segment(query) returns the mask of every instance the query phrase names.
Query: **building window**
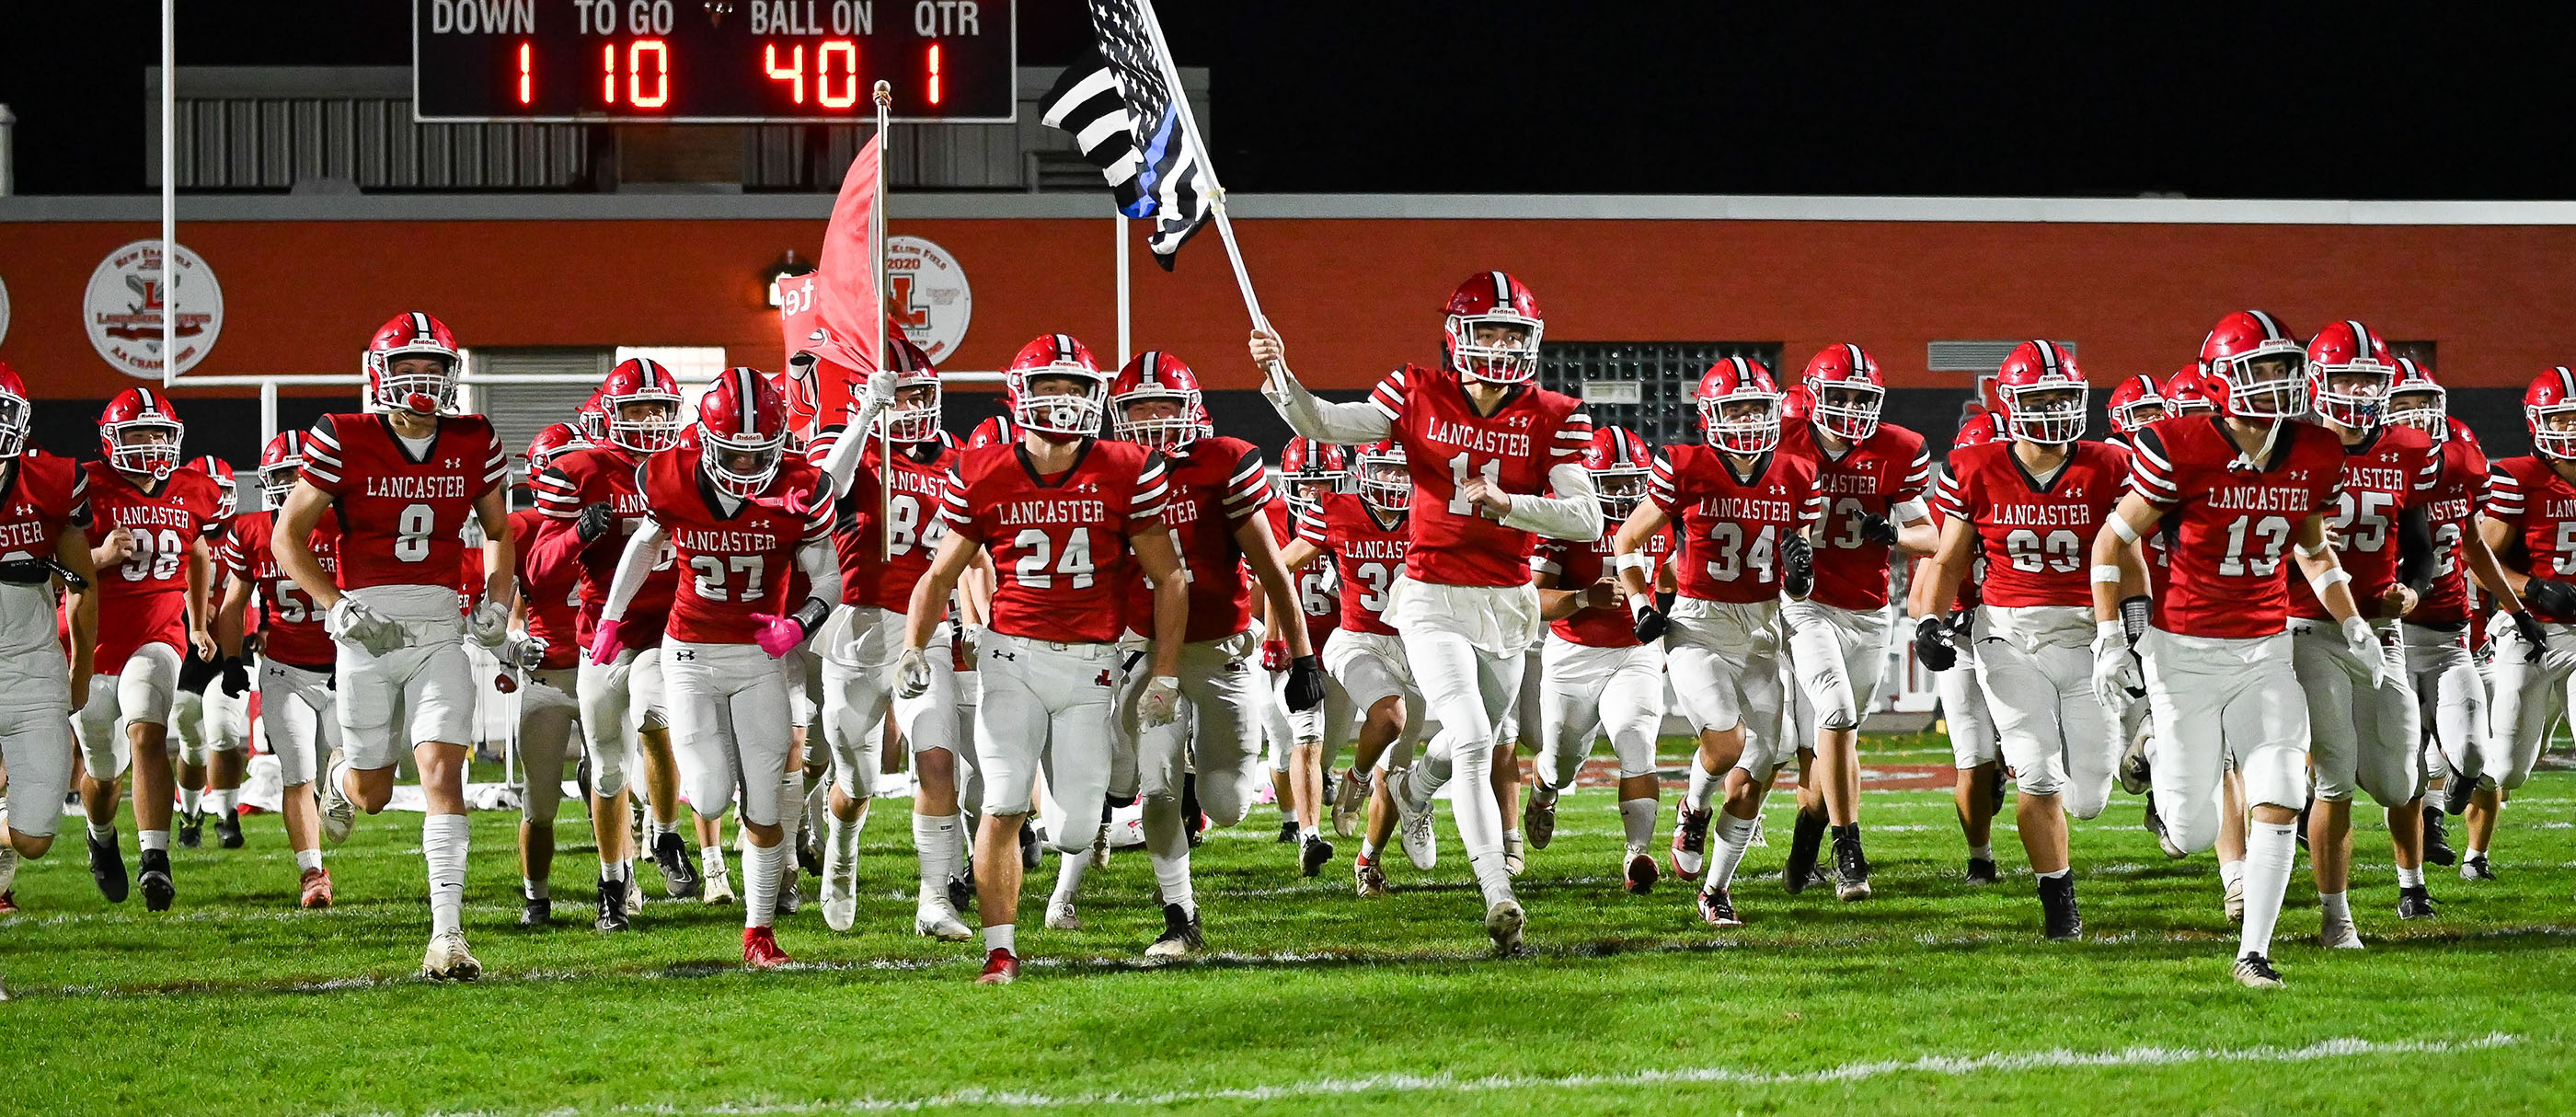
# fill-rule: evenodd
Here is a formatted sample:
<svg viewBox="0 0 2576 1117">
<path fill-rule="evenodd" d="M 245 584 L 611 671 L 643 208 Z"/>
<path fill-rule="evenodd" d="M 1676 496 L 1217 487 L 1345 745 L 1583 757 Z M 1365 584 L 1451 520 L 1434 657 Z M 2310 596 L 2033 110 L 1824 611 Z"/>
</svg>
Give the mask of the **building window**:
<svg viewBox="0 0 2576 1117">
<path fill-rule="evenodd" d="M 1697 384 L 1712 364 L 1731 355 L 1760 360 L 1777 374 L 1782 345 L 1778 342 L 1558 342 L 1543 342 L 1540 364 L 1541 385 L 1583 399 L 1596 427 L 1615 425 L 1631 428 L 1651 444 L 1699 441 L 1701 433 L 1695 401 Z"/>
</svg>

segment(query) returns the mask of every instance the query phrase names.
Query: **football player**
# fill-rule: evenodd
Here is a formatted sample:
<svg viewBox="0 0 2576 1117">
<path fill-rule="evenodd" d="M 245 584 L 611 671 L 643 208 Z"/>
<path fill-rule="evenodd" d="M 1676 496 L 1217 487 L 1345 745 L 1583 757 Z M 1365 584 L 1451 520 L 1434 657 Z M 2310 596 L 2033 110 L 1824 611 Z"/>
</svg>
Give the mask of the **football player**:
<svg viewBox="0 0 2576 1117">
<path fill-rule="evenodd" d="M 183 847 L 200 847 L 204 823 L 211 813 L 221 849 L 239 848 L 245 843 L 238 810 L 249 751 L 248 709 L 242 694 L 249 684 L 247 668 L 234 657 L 206 658 L 190 652 L 182 661 L 171 715 L 169 743 L 177 755 L 176 779 L 179 789 L 178 839 Z M 219 604 L 227 594 L 227 574 L 215 554 L 238 507 L 235 473 L 229 464 L 210 455 L 193 459 L 188 466 L 215 479 L 220 493 L 216 522 L 207 528 L 211 581 L 208 603 Z"/>
<path fill-rule="evenodd" d="M 1799 742 L 1816 758 L 1799 789 L 1800 806 L 1783 880 L 1794 893 L 1814 879 L 1820 840 L 1831 825 L 1837 894 L 1847 902 L 1869 897 L 1869 871 L 1858 826 L 1859 786 L 1857 735 L 1860 718 L 1875 702 L 1885 661 L 1890 548 L 1927 555 L 1937 541 L 1923 497 L 1932 471 L 1922 436 L 1879 419 L 1886 392 L 1878 364 L 1857 344 L 1829 344 L 1809 361 L 1801 380 L 1814 399 L 1811 419 L 1784 429 L 1780 451 L 1814 464 L 1827 516 L 1815 557 L 1816 583 L 1812 598 L 1783 605 L 1798 686 Z"/>
<path fill-rule="evenodd" d="M 2282 982 L 2268 955 L 2294 856 L 2297 813 L 2307 803 L 2309 712 L 2293 667 L 2284 553 L 2288 552 L 2343 635 L 2338 655 L 2355 676 L 2375 683 L 2383 663 L 2377 636 L 2361 616 L 2324 526 L 2342 488 L 2343 447 L 2332 433 L 2296 419 L 2308 406 L 2304 348 L 2275 318 L 2258 310 L 2224 317 L 2203 342 L 2202 361 L 2226 384 L 2224 417 L 2172 416 L 2137 432 L 2130 489 L 2093 543 L 2094 686 L 2105 705 L 2140 681 L 2129 628 L 2133 627 L 2157 731 L 2152 777 L 2170 841 L 2187 854 L 2211 847 L 2219 835 L 2220 782 L 2232 759 L 2252 808 L 2243 881 L 2245 911 L 2232 973 L 2245 986 L 2271 989 Z M 2168 555 L 2170 585 L 2152 599 L 2147 625 L 2123 614 L 2123 603 L 2146 585 L 2134 544 L 2170 517 L 2176 530 Z"/>
<path fill-rule="evenodd" d="M 1813 542 L 1826 508 L 1812 461 L 1782 452 L 1782 392 L 1759 360 L 1731 355 L 1705 372 L 1696 391 L 1703 441 L 1662 446 L 1654 455 L 1648 500 L 1636 507 L 1616 535 L 1618 574 L 1638 639 L 1664 639 L 1675 692 L 1697 733 L 1697 746 L 1669 855 L 1677 878 L 1701 882 L 1695 905 L 1705 922 L 1721 929 L 1743 924 L 1730 895 L 1734 874 L 1755 838 L 1761 805 L 1776 772 L 1798 748 L 1786 729 L 1786 636 L 1780 620 L 1782 594 L 1802 601 L 1814 587 Z M 1656 606 L 1647 542 L 1678 520 L 1677 594 L 1669 615 Z M 1718 848 L 1713 864 L 1706 851 L 1713 821 Z"/>
<path fill-rule="evenodd" d="M 1980 604 L 1983 558 L 1973 557 L 1946 614 L 1932 606 L 1933 577 L 1929 561 L 1915 569 L 1908 585 L 1907 611 L 1917 622 L 1917 662 L 1929 669 L 1954 759 L 1954 804 L 1968 852 L 1964 881 L 1972 885 L 1994 884 L 2000 880 L 1991 847 L 1992 817 L 2001 810 L 2006 773 L 1986 689 L 1976 673 L 1977 651 L 1972 628 Z M 2011 438 L 2004 411 L 1980 410 L 1958 430 L 1943 482 L 1956 473 L 1958 448 L 1985 445 Z M 1946 622 L 1935 634 L 1948 641 L 1927 659 L 1920 639 L 1930 630 L 1919 623 L 1935 616 Z M 1944 530 L 1950 517 L 1940 499 L 1928 502 L 1935 526 Z M 1935 669 L 1933 659 L 1951 664 Z"/>
<path fill-rule="evenodd" d="M 1300 829 L 1319 820 L 1321 811 L 1329 805 L 1336 835 L 1353 837 L 1368 794 L 1360 788 L 1357 769 L 1342 769 L 1336 782 L 1334 763 L 1344 742 L 1350 739 L 1355 712 L 1344 686 L 1326 669 L 1326 699 L 1322 708 L 1289 712 L 1291 750 L 1286 761 L 1291 770 L 1319 770 L 1322 782 L 1310 800 L 1306 782 L 1293 784 Z M 1293 436 L 1281 453 L 1281 499 L 1270 504 L 1274 537 L 1281 540 L 1283 559 L 1298 537 L 1297 524 L 1329 494 L 1345 490 L 1349 482 L 1348 452 L 1341 446 Z M 1341 615 L 1336 565 L 1310 559 L 1290 566 L 1297 580 L 1297 598 L 1310 645 L 1322 659 Z M 1277 658 L 1273 681 L 1283 691 L 1281 705 L 1284 710 L 1288 644 L 1276 636 L 1265 647 L 1265 659 Z"/>
<path fill-rule="evenodd" d="M 989 622 L 977 651 L 982 694 L 974 716 L 975 749 L 986 786 L 973 863 L 987 959 L 978 983 L 1007 985 L 1019 974 L 1015 921 L 1023 867 L 1018 845 L 1041 766 L 1063 817 L 1051 821 L 1048 842 L 1066 857 L 1086 857 L 1098 833 L 1113 768 L 1112 725 L 1120 674 L 1139 665 L 1150 674 L 1135 703 L 1142 730 L 1169 725 L 1178 711 L 1190 591 L 1162 508 L 1170 488 L 1162 457 L 1141 445 L 1098 439 L 1108 404 L 1108 380 L 1087 348 L 1067 334 L 1048 334 L 1023 346 L 1006 371 L 1019 441 L 968 449 L 944 491 L 947 532 L 908 605 L 905 649 L 896 672 L 898 698 L 919 698 L 932 684 L 927 650 L 952 592 L 979 548 L 989 551 L 996 577 Z M 1118 650 L 1125 594 L 1139 571 L 1153 585 L 1151 661 L 1121 669 Z"/>
<path fill-rule="evenodd" d="M 259 719 L 268 751 L 278 759 L 281 782 L 281 813 L 287 840 L 299 873 L 299 904 L 312 910 L 333 904 L 333 884 L 321 850 L 321 837 L 345 840 L 354 818 L 354 806 L 323 777 L 342 742 L 333 706 L 334 649 L 322 613 L 280 568 L 270 544 L 276 515 L 300 479 L 305 450 L 304 432 L 280 431 L 263 448 L 259 474 L 264 508 L 232 519 L 218 551 L 228 579 L 215 624 L 216 641 L 227 658 L 247 657 L 254 649 L 245 631 L 254 594 L 263 603 L 261 630 L 256 634 L 262 707 Z M 328 519 L 319 522 L 308 539 L 308 548 L 326 571 L 337 571 L 338 524 Z"/>
<path fill-rule="evenodd" d="M 110 401 L 99 422 L 103 460 L 87 463 L 87 502 L 100 538 L 89 557 L 99 570 L 99 676 L 78 716 L 77 729 L 86 769 L 81 782 L 94 880 L 110 902 L 123 902 L 130 886 L 113 824 L 121 774 L 130 761 L 134 770 L 134 812 L 139 832 L 141 887 L 149 910 L 167 910 L 176 895 L 169 858 L 174 780 L 167 732 L 184 645 L 211 659 L 214 648 L 209 630 L 210 532 L 219 526 L 221 492 L 211 476 L 181 465 L 182 426 L 167 396 L 147 388 L 127 388 Z"/>
<path fill-rule="evenodd" d="M 1378 772 L 1409 767 L 1426 717 L 1425 699 L 1411 671 L 1404 643 L 1385 617 L 1389 592 L 1403 570 L 1411 538 L 1411 478 L 1402 446 L 1388 440 L 1357 447 L 1351 457 L 1353 482 L 1349 491 L 1309 489 L 1313 503 L 1300 511 L 1295 538 L 1282 557 L 1293 568 L 1325 555 L 1339 585 L 1339 629 L 1325 645 L 1324 661 L 1328 675 L 1339 683 L 1360 720 L 1355 736 L 1354 764 L 1336 795 L 1335 816 L 1365 813 L 1365 829 L 1352 867 L 1359 896 L 1385 895 L 1388 886 L 1379 860 L 1387 840 L 1396 837 L 1418 870 L 1436 866 L 1437 845 L 1429 809 L 1413 815 L 1400 834 L 1393 802 Z"/>
<path fill-rule="evenodd" d="M 518 751 L 525 782 L 519 838 L 523 890 L 520 923 L 522 927 L 545 927 L 551 918 L 550 870 L 555 848 L 554 829 L 577 704 L 577 615 L 581 602 L 578 567 L 560 562 L 541 573 L 533 564 L 536 538 L 560 528 L 541 507 L 510 512 L 519 601 L 517 621 L 497 653 L 508 691 L 518 704 Z M 630 885 L 621 862 L 613 876 L 605 864 L 596 897 L 595 929 L 608 933 L 629 928 Z M 588 446 L 574 427 L 559 423 L 540 429 L 524 455 L 529 477 L 541 475 L 558 457 Z M 616 820 L 622 832 L 627 818 L 621 811 Z"/>
<path fill-rule="evenodd" d="M 629 603 L 620 632 L 627 643 L 607 659 L 584 660 L 576 670 L 576 692 L 594 802 L 589 804 L 603 880 L 632 889 L 633 846 L 625 762 L 631 748 L 641 754 L 646 795 L 645 855 L 651 857 L 671 897 L 697 896 L 725 873 L 721 843 L 702 843 L 705 876 L 679 833 L 678 776 L 667 719 L 661 641 L 680 572 L 668 553 Z M 530 481 L 538 507 L 560 531 L 538 532 L 530 546 L 529 572 L 539 582 L 552 582 L 560 565 L 578 566 L 580 605 L 574 632 L 581 651 L 587 653 L 625 544 L 641 531 L 648 513 L 637 482 L 641 466 L 678 442 L 681 399 L 678 381 L 665 367 L 648 358 L 630 358 L 613 369 L 582 414 L 581 425 L 597 430 L 585 446 L 559 454 Z"/>
<path fill-rule="evenodd" d="M 2576 533 L 2563 526 L 2576 518 L 2565 514 L 2576 507 L 2576 372 L 2559 365 L 2535 378 L 2524 393 L 2524 411 L 2534 450 L 2531 454 L 2492 462 L 2480 533 L 2491 550 L 2519 547 L 2529 555 L 2528 576 L 2508 569 L 2503 575 L 2528 612 L 2507 611 L 2499 591 L 2499 610 L 2512 623 L 2488 628 L 2493 643 L 2491 724 L 2482 744 L 2453 757 L 2445 795 L 2464 811 L 2468 842 L 2458 870 L 2464 880 L 2490 880 L 2495 876 L 2487 858 L 2503 799 L 2527 779 L 2554 724 L 2564 711 L 2567 680 L 2576 669 L 2576 575 Z M 2539 625 L 2524 624 L 2525 616 L 2536 616 Z"/>
<path fill-rule="evenodd" d="M 1946 616 L 1966 575 L 1982 560 L 1981 603 L 1972 629 L 1975 675 L 1985 693 L 2006 764 L 2016 776 L 2016 827 L 2037 882 L 2045 938 L 2079 939 L 2083 930 L 2070 863 L 2067 816 L 2092 819 L 2106 807 L 2121 740 L 2091 686 L 2091 585 L 2083 570 L 2089 543 L 2122 496 L 2129 470 L 2128 451 L 2106 443 L 2083 441 L 2089 387 L 2073 356 L 2049 340 L 2021 343 L 2003 362 L 1996 378 L 2011 439 L 1955 449 L 1936 501 L 1945 513 L 1941 545 L 1926 570 L 1925 616 L 1918 624 L 1915 648 L 1927 667 L 1954 672 L 1958 641 Z"/>
<path fill-rule="evenodd" d="M 1528 287 L 1499 270 L 1470 277 L 1447 299 L 1443 360 L 1438 368 L 1407 365 L 1382 379 L 1366 402 L 1326 403 L 1309 393 L 1288 370 L 1278 336 L 1260 327 L 1250 341 L 1251 357 L 1265 372 L 1265 392 L 1297 434 L 1341 443 L 1391 440 L 1427 469 L 1413 477 L 1411 520 L 1414 533 L 1403 576 L 1389 591 L 1388 619 L 1401 634 L 1409 664 L 1441 729 L 1414 765 L 1389 777 L 1400 826 L 1427 812 L 1433 796 L 1453 782 L 1456 824 L 1486 904 L 1485 928 L 1498 953 L 1519 951 L 1527 915 L 1514 894 L 1504 848 L 1504 818 L 1493 789 L 1499 724 L 1519 695 L 1526 652 L 1543 630 L 1528 558 L 1539 536 L 1589 543 L 1603 532 L 1603 521 L 1591 476 L 1580 465 L 1593 427 L 1579 400 L 1536 385 L 1543 327 L 1540 309 Z"/>
<path fill-rule="evenodd" d="M 1523 830 L 1532 849 L 1544 849 L 1552 841 L 1560 792 L 1571 787 L 1598 734 L 1608 736 L 1619 765 L 1617 809 L 1626 841 L 1619 867 L 1628 893 L 1648 893 L 1659 875 L 1651 848 L 1659 807 L 1656 748 L 1664 712 L 1664 646 L 1638 637 L 1619 588 L 1612 527 L 1604 536 L 1590 543 L 1542 542 L 1533 558 L 1544 617 L 1552 622 L 1542 665 L 1536 778 L 1523 807 Z M 1583 462 L 1599 484 L 1607 524 L 1623 524 L 1645 499 L 1653 455 L 1640 436 L 1622 426 L 1597 426 Z M 1661 570 L 1672 550 L 1671 531 L 1655 531 L 1638 548 L 1658 582 L 1672 582 Z"/>
<path fill-rule="evenodd" d="M 74 755 L 70 718 L 74 710 L 84 708 L 92 681 L 98 605 L 84 507 L 89 474 L 70 458 L 38 456 L 28 442 L 33 413 L 25 384 L 7 362 L 0 362 L 0 540 L 7 548 L 0 551 L 0 769 L 5 769 L 15 806 L 0 798 L 0 914 L 15 912 L 14 879 L 20 858 L 42 858 L 50 849 L 69 786 Z M 68 590 L 68 659 L 57 621 L 57 594 Z"/>
<path fill-rule="evenodd" d="M 390 319 L 373 334 L 363 355 L 371 403 L 381 411 L 324 415 L 307 437 L 303 474 L 276 517 L 270 545 L 280 567 L 326 616 L 336 646 L 335 701 L 345 752 L 331 778 L 366 813 L 379 813 L 390 802 L 399 752 L 408 746 L 420 776 L 425 804 L 423 839 L 432 933 L 421 972 L 435 981 L 479 978 L 482 964 L 470 952 L 461 921 L 469 838 L 464 791 L 478 687 L 461 641 L 469 635 L 486 647 L 499 648 L 507 634 L 515 559 L 506 517 L 507 458 L 489 422 L 479 415 L 451 414 L 461 358 L 455 336 L 434 316 L 412 311 Z M 482 597 L 461 625 L 457 599 L 468 557 L 461 533 L 470 519 L 484 534 Z M 310 540 L 327 513 L 341 528 L 337 569 L 324 568 Z"/>
<path fill-rule="evenodd" d="M 628 540 L 592 638 L 594 662 L 611 662 L 627 644 L 620 635 L 630 604 L 669 555 L 688 575 L 678 580 L 664 639 L 664 680 L 671 725 L 691 808 L 702 817 L 719 816 L 739 799 L 739 825 L 750 835 L 745 867 L 743 961 L 754 969 L 772 969 L 791 960 L 776 943 L 773 924 L 792 849 L 789 842 L 801 806 L 792 785 L 790 711 L 777 661 L 822 625 L 840 592 L 840 572 L 830 549 L 831 499 L 822 473 L 787 449 L 788 408 L 779 386 L 756 370 L 736 367 L 722 373 L 699 402 L 697 423 L 670 453 L 654 453 L 638 472 L 638 485 L 647 511 L 645 525 Z M 791 571 L 803 573 L 811 595 L 791 604 Z"/>
</svg>

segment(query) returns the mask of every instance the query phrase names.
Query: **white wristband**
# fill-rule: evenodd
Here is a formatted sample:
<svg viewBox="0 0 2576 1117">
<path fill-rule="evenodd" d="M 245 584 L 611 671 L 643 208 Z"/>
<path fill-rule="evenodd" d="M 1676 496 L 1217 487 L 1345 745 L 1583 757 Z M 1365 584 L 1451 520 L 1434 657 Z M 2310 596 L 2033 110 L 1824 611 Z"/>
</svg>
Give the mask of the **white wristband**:
<svg viewBox="0 0 2576 1117">
<path fill-rule="evenodd" d="M 2124 647 L 2126 643 L 2126 634 L 2123 622 L 2118 619 L 2097 621 L 2097 639 L 2108 639 L 2121 641 Z"/>
<path fill-rule="evenodd" d="M 2109 528 L 2126 543 L 2137 543 L 2140 537 L 2136 529 L 2126 522 L 2124 517 L 2115 515 L 2110 518 Z"/>
<path fill-rule="evenodd" d="M 2309 584 L 2313 592 L 2321 598 L 2328 589 L 2338 584 L 2348 582 L 2350 577 L 2349 573 L 2339 566 L 2337 566 L 2309 580 Z"/>
<path fill-rule="evenodd" d="M 2312 559 L 2320 557 L 2328 552 L 2329 547 L 2325 542 L 2321 541 L 2312 548 L 2305 544 L 2296 545 L 2294 549 L 2302 557 Z"/>
<path fill-rule="evenodd" d="M 1642 551 L 1618 554 L 1614 559 L 1616 568 L 1620 570 L 1635 570 L 1650 574 L 1655 565 L 1654 558 Z"/>
<path fill-rule="evenodd" d="M 2091 567 L 2091 582 L 2098 584 L 2118 584 L 2124 579 L 2121 567 L 2115 564 L 2098 564 Z"/>
</svg>

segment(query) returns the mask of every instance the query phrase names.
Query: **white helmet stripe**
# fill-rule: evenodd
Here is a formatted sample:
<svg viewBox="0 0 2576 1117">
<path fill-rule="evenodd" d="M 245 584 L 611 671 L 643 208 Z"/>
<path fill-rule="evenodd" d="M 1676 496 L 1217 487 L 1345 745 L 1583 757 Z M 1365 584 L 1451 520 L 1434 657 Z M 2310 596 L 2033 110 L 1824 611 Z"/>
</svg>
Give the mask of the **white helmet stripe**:
<svg viewBox="0 0 2576 1117">
<path fill-rule="evenodd" d="M 1494 298 L 1497 308 L 1508 309 L 1512 303 L 1509 277 L 1501 270 L 1495 270 L 1490 273 L 1494 288 Z"/>
<path fill-rule="evenodd" d="M 2259 309 L 2250 309 L 2246 313 L 2258 321 L 2264 328 L 2267 339 L 2285 339 L 2288 332 L 2268 313 Z"/>
<path fill-rule="evenodd" d="M 2375 359 L 2374 347 L 2370 343 L 2370 333 L 2367 327 L 2357 320 L 2345 320 L 2345 324 L 2353 333 L 2356 352 L 2355 361 Z"/>
<path fill-rule="evenodd" d="M 1074 349 L 1072 341 L 1068 335 L 1061 333 L 1053 334 L 1056 351 L 1055 356 L 1059 359 L 1070 359 Z"/>
<path fill-rule="evenodd" d="M 2570 398 L 2576 398 L 2576 373 L 2572 373 L 2568 366 L 2555 366 L 2553 370 L 2559 378 L 2561 390 Z"/>
<path fill-rule="evenodd" d="M 418 338 L 425 339 L 431 336 L 431 330 L 428 316 L 422 312 L 414 311 L 409 313 L 413 320 L 415 332 Z"/>
<path fill-rule="evenodd" d="M 1856 343 L 1844 343 L 1850 363 L 1850 379 L 1856 381 L 1863 380 L 1866 356 Z"/>
<path fill-rule="evenodd" d="M 2053 378 L 2061 374 L 2061 369 L 2058 352 L 2053 342 L 2045 339 L 2035 339 L 2033 345 L 2040 356 L 2043 366 L 2043 378 Z"/>
</svg>

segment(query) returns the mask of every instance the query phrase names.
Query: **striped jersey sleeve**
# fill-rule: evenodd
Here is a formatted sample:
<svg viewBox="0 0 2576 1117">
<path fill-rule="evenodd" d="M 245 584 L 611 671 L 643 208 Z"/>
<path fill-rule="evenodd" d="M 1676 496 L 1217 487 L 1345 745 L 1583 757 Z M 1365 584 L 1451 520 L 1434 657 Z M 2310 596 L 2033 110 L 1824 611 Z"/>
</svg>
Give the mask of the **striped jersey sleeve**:
<svg viewBox="0 0 2576 1117">
<path fill-rule="evenodd" d="M 477 498 L 506 482 L 509 469 L 507 452 L 503 449 L 497 433 L 487 424 L 483 430 L 488 443 L 482 478 L 482 485 L 476 494 Z"/>
<path fill-rule="evenodd" d="M 2439 484 L 2443 471 L 2443 454 L 2439 444 L 2432 444 L 2428 448 L 2411 483 L 2413 499 L 2410 503 L 2420 502 L 2431 494 Z"/>
<path fill-rule="evenodd" d="M 1368 402 L 1385 416 L 1392 423 L 1400 421 L 1405 405 L 1405 369 L 1399 368 L 1391 372 L 1378 383 L 1370 394 Z"/>
<path fill-rule="evenodd" d="M 1235 466 L 1224 488 L 1220 503 L 1228 524 L 1239 525 L 1265 508 L 1272 491 L 1262 455 L 1257 448 L 1247 448 Z"/>
<path fill-rule="evenodd" d="M 966 498 L 965 485 L 957 468 L 951 467 L 943 485 L 940 518 L 950 526 L 950 530 L 959 532 L 979 543 L 983 542 L 983 536 L 975 530 L 973 511 Z"/>
<path fill-rule="evenodd" d="M 1827 498 L 1820 486 L 1811 486 L 1800 503 L 1797 518 L 1796 531 L 1806 533 L 1821 526 L 1826 518 Z"/>
<path fill-rule="evenodd" d="M 1328 549 L 1327 528 L 1320 502 L 1296 509 L 1294 531 L 1297 539 L 1302 540 L 1319 549 Z"/>
<path fill-rule="evenodd" d="M 302 471 L 303 478 L 325 493 L 337 495 L 341 490 L 345 451 L 337 438 L 333 417 L 325 414 L 308 434 Z"/>
<path fill-rule="evenodd" d="M 1533 572 L 1541 574 L 1562 575 L 1566 545 L 1561 541 L 1545 538 L 1533 551 L 1530 563 Z"/>
<path fill-rule="evenodd" d="M 1924 495 L 1932 479 L 1932 464 L 1927 447 L 1918 446 L 1913 458 L 1891 498 L 1891 503 L 1898 503 Z"/>
<path fill-rule="evenodd" d="M 2490 466 L 2483 508 L 2484 514 L 2502 520 L 2513 520 L 2523 515 L 2526 509 L 2526 500 L 2518 479 L 2500 462 Z"/>
<path fill-rule="evenodd" d="M 1158 453 L 1150 453 L 1140 471 L 1136 483 L 1137 494 L 1129 512 L 1130 531 L 1150 526 L 1159 526 L 1169 495 L 1168 473 L 1165 459 Z"/>
<path fill-rule="evenodd" d="M 1657 447 L 1652 454 L 1647 498 L 1657 507 L 1669 515 L 1678 514 L 1682 501 L 1678 493 L 1675 470 L 1670 457 L 1670 447 Z"/>
<path fill-rule="evenodd" d="M 548 518 L 568 520 L 576 518 L 582 506 L 578 485 L 558 466 L 551 465 L 530 482 L 537 508 Z"/>
<path fill-rule="evenodd" d="M 1966 485 L 1961 476 L 1945 469 L 1935 487 L 1932 502 L 1945 519 L 1966 519 L 1967 496 Z"/>
<path fill-rule="evenodd" d="M 808 544 L 830 541 L 836 521 L 835 505 L 827 500 L 818 500 L 813 508 L 806 511 L 801 542 Z"/>
<path fill-rule="evenodd" d="M 232 577 L 247 580 L 251 575 L 249 560 L 245 553 L 239 519 L 226 531 L 216 550 L 216 559 Z"/>
<path fill-rule="evenodd" d="M 2136 432 L 2130 475 L 2130 488 L 2151 502 L 2161 506 L 2171 505 L 2180 499 L 2181 494 L 2160 435 L 2152 429 L 2141 429 Z"/>
<path fill-rule="evenodd" d="M 1550 447 L 1548 461 L 1551 466 L 1570 460 L 1579 460 L 1583 458 L 1592 439 L 1594 426 L 1588 411 L 1577 406 L 1560 424 Z"/>
</svg>

